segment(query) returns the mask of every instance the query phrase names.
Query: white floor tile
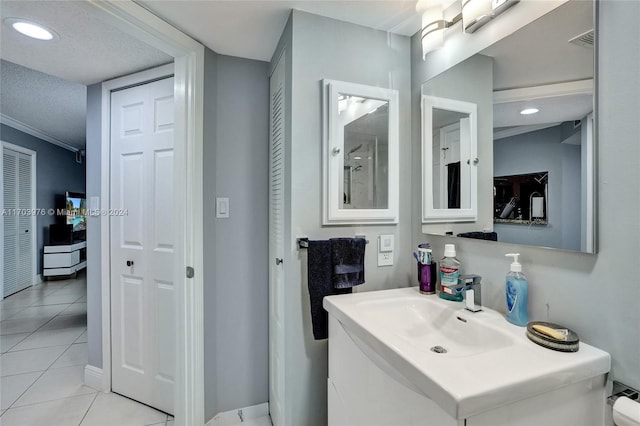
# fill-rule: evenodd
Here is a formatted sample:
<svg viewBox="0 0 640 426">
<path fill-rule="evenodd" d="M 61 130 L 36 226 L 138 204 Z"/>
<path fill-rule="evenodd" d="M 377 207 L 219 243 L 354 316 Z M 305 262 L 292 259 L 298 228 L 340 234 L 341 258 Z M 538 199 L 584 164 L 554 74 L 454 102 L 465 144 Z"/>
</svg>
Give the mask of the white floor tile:
<svg viewBox="0 0 640 426">
<path fill-rule="evenodd" d="M 3 308 L 11 309 L 30 306 L 36 301 L 38 300 L 38 295 L 33 293 L 17 293 L 6 298 L 1 302 Z"/>
<path fill-rule="evenodd" d="M 67 346 L 58 346 L 54 347 L 43 348 L 14 352 L 8 352 L 0 355 L 0 376 L 5 376 L 30 372 L 41 371 L 46 370 L 67 348 Z"/>
<path fill-rule="evenodd" d="M 70 346 L 56 362 L 50 367 L 51 369 L 72 366 L 81 366 L 83 367 L 88 364 L 88 347 L 87 343 L 78 343 Z"/>
<path fill-rule="evenodd" d="M 11 319 L 16 319 L 39 318 L 49 320 L 59 314 L 63 311 L 73 305 L 70 304 L 59 304 L 57 305 L 31 306 L 24 308 L 18 313 L 11 317 Z"/>
<path fill-rule="evenodd" d="M 69 328 L 46 330 L 43 328 L 33 333 L 11 349 L 11 352 L 25 350 L 55 346 L 70 345 L 84 332 L 85 327 L 77 327 L 73 328 Z"/>
<path fill-rule="evenodd" d="M 75 342 L 76 343 L 87 343 L 88 341 L 87 335 L 87 331 L 85 330 L 82 335 L 81 334 Z"/>
<path fill-rule="evenodd" d="M 10 318 L 18 313 L 24 309 L 25 308 L 21 307 L 8 308 L 3 305 L 0 305 L 0 320 L 5 320 Z"/>
<path fill-rule="evenodd" d="M 87 304 L 85 303 L 81 303 L 77 302 L 75 303 L 70 305 L 70 306 L 60 313 L 60 315 L 86 315 L 87 313 Z"/>
<path fill-rule="evenodd" d="M 38 331 L 53 330 L 73 328 L 81 327 L 86 328 L 87 321 L 86 315 L 61 315 L 56 317 L 47 323 Z"/>
<path fill-rule="evenodd" d="M 3 353 L 8 351 L 17 344 L 32 333 L 19 333 L 15 334 L 4 335 L 0 336 L 0 352 Z"/>
<path fill-rule="evenodd" d="M 49 369 L 14 403 L 14 407 L 82 395 L 97 393 L 94 389 L 84 385 L 84 366 L 73 366 L 56 369 Z"/>
<path fill-rule="evenodd" d="M 32 332 L 38 329 L 48 321 L 47 319 L 35 318 L 29 319 L 11 319 L 5 320 L 0 323 L 0 335 L 16 334 L 19 333 Z"/>
<path fill-rule="evenodd" d="M 98 396 L 85 417 L 81 425 L 84 426 L 110 426 L 114 425 L 125 426 L 141 426 L 158 423 L 165 422 L 167 418 L 166 414 L 121 396 L 114 393 L 105 394 L 100 392 Z"/>
<path fill-rule="evenodd" d="M 9 409 L 2 415 L 1 420 L 2 426 L 19 426 L 34 425 L 63 426 L 78 425 L 81 421 L 95 397 L 95 395 L 85 395 L 83 396 L 69 398 Z"/>
<path fill-rule="evenodd" d="M 76 294 L 75 292 L 70 294 L 57 294 L 61 292 L 59 291 L 53 293 L 49 295 L 45 295 L 37 299 L 33 304 L 33 306 L 47 305 L 60 304 L 68 304 L 73 303 L 83 296 L 82 294 Z"/>
<path fill-rule="evenodd" d="M 0 378 L 0 387 L 2 391 L 0 393 L 0 408 L 4 410 L 10 407 L 38 378 L 43 373 L 39 372 L 35 372 L 33 373 L 28 373 L 4 377 Z"/>
</svg>

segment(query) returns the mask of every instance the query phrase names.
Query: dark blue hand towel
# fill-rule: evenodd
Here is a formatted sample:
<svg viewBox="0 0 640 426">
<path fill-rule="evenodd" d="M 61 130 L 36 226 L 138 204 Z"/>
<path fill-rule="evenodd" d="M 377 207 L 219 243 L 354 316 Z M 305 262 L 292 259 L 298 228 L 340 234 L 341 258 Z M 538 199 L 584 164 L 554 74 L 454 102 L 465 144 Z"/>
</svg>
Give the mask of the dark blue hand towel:
<svg viewBox="0 0 640 426">
<path fill-rule="evenodd" d="M 328 314 L 323 308 L 322 303 L 324 297 L 329 295 L 351 293 L 351 288 L 341 289 L 335 289 L 332 282 L 333 268 L 331 258 L 331 242 L 327 240 L 323 241 L 309 241 L 307 250 L 308 258 L 308 285 L 310 297 L 311 316 L 313 329 L 313 335 L 316 340 L 326 339 L 328 336 Z"/>
<path fill-rule="evenodd" d="M 331 244 L 331 262 L 333 266 L 333 274 L 332 276 L 333 286 L 338 289 L 349 288 L 365 283 L 364 270 L 364 264 L 366 240 L 362 238 L 335 238 L 330 240 Z"/>
</svg>

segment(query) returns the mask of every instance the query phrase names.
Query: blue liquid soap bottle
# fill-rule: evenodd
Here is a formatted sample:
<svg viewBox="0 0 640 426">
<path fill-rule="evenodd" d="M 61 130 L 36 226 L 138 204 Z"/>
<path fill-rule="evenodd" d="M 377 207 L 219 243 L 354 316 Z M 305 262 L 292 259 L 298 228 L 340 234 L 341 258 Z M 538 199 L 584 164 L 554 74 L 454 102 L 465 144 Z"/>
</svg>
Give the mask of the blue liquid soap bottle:
<svg viewBox="0 0 640 426">
<path fill-rule="evenodd" d="M 506 254 L 507 257 L 513 257 L 510 270 L 506 277 L 506 298 L 507 306 L 506 317 L 509 322 L 518 326 L 526 326 L 528 321 L 527 306 L 528 286 L 528 282 L 525 276 L 522 272 L 522 267 L 518 260 L 519 253 L 514 254 Z"/>
</svg>

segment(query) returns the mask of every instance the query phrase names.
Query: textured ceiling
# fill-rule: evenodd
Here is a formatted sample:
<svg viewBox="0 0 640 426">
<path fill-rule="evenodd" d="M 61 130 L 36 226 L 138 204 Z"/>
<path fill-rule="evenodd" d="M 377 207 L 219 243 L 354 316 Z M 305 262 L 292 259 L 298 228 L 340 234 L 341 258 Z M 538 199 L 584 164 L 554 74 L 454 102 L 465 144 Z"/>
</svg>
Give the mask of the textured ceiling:
<svg viewBox="0 0 640 426">
<path fill-rule="evenodd" d="M 295 9 L 402 35 L 410 36 L 419 30 L 421 18 L 416 11 L 416 0 L 358 0 L 354 1 L 342 0 L 262 1 L 240 0 L 227 1 L 215 0 L 206 1 L 170 0 L 165 1 L 151 0 L 143 0 L 137 2 L 218 53 L 222 54 L 266 61 L 270 60 L 291 10 Z"/>
<path fill-rule="evenodd" d="M 0 64 L 0 110 L 2 114 L 38 130 L 62 142 L 80 149 L 85 147 L 86 97 L 86 86 L 78 83 L 74 83 L 2 60 Z"/>
<path fill-rule="evenodd" d="M 174 59 L 106 23 L 92 13 L 91 6 L 85 1 L 2 1 L 0 9 L 1 24 L 0 51 L 1 64 L 0 111 L 4 121 L 15 121 L 32 128 L 48 137 L 78 149 L 85 148 L 86 110 L 86 85 L 107 80 L 170 62 Z M 48 42 L 31 39 L 16 32 L 4 20 L 11 17 L 23 18 L 43 24 L 52 29 L 59 35 L 61 39 Z"/>
<path fill-rule="evenodd" d="M 72 1 L 10 1 L 2 0 L 0 15 L 3 20 L 1 35 L 0 57 L 5 60 L 70 81 L 87 85 L 125 75 L 154 66 L 171 62 L 173 58 L 145 44 L 104 22 L 92 14 L 88 2 Z M 47 26 L 60 34 L 60 40 L 48 42 L 33 40 L 18 33 L 3 21 L 7 17 L 25 18 Z"/>
</svg>

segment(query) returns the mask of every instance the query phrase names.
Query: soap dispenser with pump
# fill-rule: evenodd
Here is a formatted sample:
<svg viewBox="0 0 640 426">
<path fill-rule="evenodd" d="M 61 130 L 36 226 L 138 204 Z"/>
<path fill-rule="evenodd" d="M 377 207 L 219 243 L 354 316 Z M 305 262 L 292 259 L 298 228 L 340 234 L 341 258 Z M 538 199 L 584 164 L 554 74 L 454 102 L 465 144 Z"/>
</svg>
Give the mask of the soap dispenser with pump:
<svg viewBox="0 0 640 426">
<path fill-rule="evenodd" d="M 513 258 L 509 272 L 506 277 L 506 300 L 507 306 L 506 317 L 509 322 L 518 326 L 526 326 L 528 321 L 527 308 L 528 284 L 527 279 L 522 272 L 522 267 L 518 260 L 519 252 L 512 254 L 507 254 L 504 256 Z"/>
</svg>

